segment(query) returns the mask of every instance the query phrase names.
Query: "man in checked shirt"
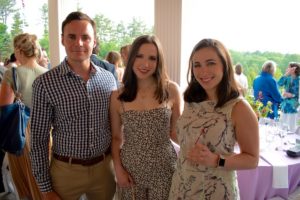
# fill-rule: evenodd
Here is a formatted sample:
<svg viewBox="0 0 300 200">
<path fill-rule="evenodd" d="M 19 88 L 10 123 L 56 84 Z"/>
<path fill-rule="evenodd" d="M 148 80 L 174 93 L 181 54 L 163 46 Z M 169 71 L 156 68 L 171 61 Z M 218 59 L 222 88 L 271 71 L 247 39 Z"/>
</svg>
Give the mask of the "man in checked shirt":
<svg viewBox="0 0 300 200">
<path fill-rule="evenodd" d="M 31 156 L 33 172 L 40 189 L 44 196 L 44 199 L 50 200 L 76 200 L 84 193 L 89 200 L 107 200 L 112 199 L 115 192 L 115 184 L 110 152 L 111 136 L 109 117 L 109 105 L 111 92 L 117 87 L 114 76 L 110 72 L 92 64 L 90 58 L 92 51 L 96 44 L 96 30 L 94 21 L 88 16 L 80 12 L 72 12 L 67 17 L 62 24 L 62 43 L 65 48 L 67 56 L 62 63 L 45 74 L 37 78 L 33 85 L 33 90 L 31 120 Z M 49 151 L 48 147 L 51 127 L 53 140 L 51 161 L 50 165 L 48 159 Z"/>
</svg>

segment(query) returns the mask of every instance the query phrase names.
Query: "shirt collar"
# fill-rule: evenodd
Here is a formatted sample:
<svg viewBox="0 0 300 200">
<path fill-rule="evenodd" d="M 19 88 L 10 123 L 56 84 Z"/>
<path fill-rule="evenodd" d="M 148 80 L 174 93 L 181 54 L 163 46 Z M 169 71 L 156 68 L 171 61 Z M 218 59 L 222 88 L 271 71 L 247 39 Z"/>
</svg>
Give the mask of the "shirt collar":
<svg viewBox="0 0 300 200">
<path fill-rule="evenodd" d="M 66 75 L 74 73 L 71 69 L 69 65 L 68 66 L 67 58 L 67 56 L 61 63 L 61 73 L 62 75 Z M 93 62 L 89 62 L 91 63 L 91 72 L 90 70 L 91 75 L 93 75 L 97 73 L 98 72 L 99 74 L 100 70 L 98 66 L 96 66 Z"/>
</svg>

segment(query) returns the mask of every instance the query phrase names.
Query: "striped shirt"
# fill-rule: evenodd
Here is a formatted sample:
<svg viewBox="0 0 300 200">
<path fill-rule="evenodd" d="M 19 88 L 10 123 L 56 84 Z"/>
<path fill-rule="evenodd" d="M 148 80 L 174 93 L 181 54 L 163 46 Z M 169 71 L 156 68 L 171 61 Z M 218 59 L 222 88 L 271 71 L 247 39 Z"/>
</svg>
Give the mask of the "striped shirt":
<svg viewBox="0 0 300 200">
<path fill-rule="evenodd" d="M 42 192 L 48 192 L 52 190 L 49 171 L 48 148 L 49 137 L 51 128 L 53 128 L 52 132 L 53 142 L 52 151 L 59 155 L 72 157 L 82 159 L 86 159 L 96 157 L 104 153 L 109 147 L 111 143 L 111 135 L 109 117 L 109 105 L 111 92 L 117 88 L 114 76 L 109 72 L 97 66 L 93 65 L 88 82 L 86 82 L 78 75 L 71 70 L 67 63 L 67 58 L 61 64 L 48 72 L 42 75 L 34 81 L 33 86 L 31 121 L 31 156 L 33 173 Z"/>
</svg>

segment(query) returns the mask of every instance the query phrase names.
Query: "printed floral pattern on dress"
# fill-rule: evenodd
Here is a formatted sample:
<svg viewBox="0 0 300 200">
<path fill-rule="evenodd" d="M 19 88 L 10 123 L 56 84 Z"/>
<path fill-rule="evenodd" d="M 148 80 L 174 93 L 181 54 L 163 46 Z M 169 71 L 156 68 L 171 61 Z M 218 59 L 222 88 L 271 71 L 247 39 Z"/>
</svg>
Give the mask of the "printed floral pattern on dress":
<svg viewBox="0 0 300 200">
<path fill-rule="evenodd" d="M 181 149 L 179 153 L 179 158 L 177 162 L 177 168 L 174 174 L 170 193 L 169 200 L 219 200 L 234 200 L 239 199 L 239 194 L 237 184 L 236 172 L 219 168 L 205 167 L 206 166 L 192 164 L 186 160 L 186 153 L 191 146 L 198 142 L 204 144 L 213 152 L 224 155 L 229 155 L 233 153 L 236 140 L 231 118 L 231 111 L 236 102 L 241 101 L 238 99 L 229 102 L 221 108 L 215 109 L 215 102 L 211 101 L 207 101 L 199 103 L 186 103 L 182 114 L 177 123 L 177 133 Z"/>
</svg>

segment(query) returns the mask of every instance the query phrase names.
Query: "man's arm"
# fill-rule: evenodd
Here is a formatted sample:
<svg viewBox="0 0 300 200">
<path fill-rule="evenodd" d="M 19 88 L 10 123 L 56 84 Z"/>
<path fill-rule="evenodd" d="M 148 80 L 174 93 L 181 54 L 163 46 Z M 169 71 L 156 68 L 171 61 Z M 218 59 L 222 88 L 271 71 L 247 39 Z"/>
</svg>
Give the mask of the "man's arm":
<svg viewBox="0 0 300 200">
<path fill-rule="evenodd" d="M 31 119 L 31 131 L 30 146 L 31 150 L 30 152 L 33 174 L 42 193 L 43 192 L 48 192 L 52 191 L 51 181 L 49 171 L 49 146 L 51 125 L 52 111 L 48 96 L 43 83 L 43 79 L 38 78 L 34 81 L 33 86 L 32 102 Z"/>
</svg>

